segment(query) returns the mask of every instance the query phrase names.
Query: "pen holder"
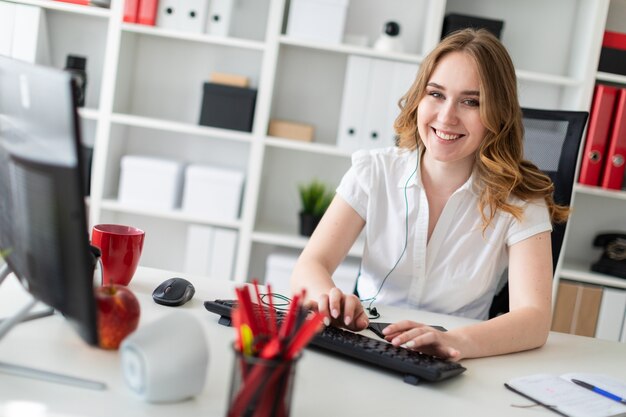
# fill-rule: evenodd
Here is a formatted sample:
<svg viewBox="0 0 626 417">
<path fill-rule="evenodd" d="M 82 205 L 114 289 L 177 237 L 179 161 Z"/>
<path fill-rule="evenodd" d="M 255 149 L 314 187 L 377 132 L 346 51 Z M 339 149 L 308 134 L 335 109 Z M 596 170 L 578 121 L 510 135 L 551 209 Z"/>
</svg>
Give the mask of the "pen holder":
<svg viewBox="0 0 626 417">
<path fill-rule="evenodd" d="M 235 356 L 229 396 L 229 409 L 226 417 L 285 417 L 289 416 L 295 371 L 295 367 L 299 356 L 291 360 L 274 359 L 270 360 L 244 354 L 234 348 Z"/>
</svg>

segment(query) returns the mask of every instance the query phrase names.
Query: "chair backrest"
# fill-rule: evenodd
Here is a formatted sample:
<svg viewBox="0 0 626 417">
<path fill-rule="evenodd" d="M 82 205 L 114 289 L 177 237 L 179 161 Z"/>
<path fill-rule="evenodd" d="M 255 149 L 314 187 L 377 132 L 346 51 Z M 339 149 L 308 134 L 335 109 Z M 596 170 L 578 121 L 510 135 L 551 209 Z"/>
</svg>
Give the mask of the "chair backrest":
<svg viewBox="0 0 626 417">
<path fill-rule="evenodd" d="M 524 142 L 524 158 L 534 163 L 551 178 L 554 184 L 554 199 L 556 203 L 563 205 L 570 205 L 575 179 L 576 167 L 581 140 L 589 112 L 577 111 L 566 111 L 523 108 Z M 556 267 L 560 256 L 566 224 L 553 224 L 552 241 L 553 271 Z M 507 312 L 509 307 L 508 284 L 494 297 L 489 316 L 492 317 Z"/>
</svg>

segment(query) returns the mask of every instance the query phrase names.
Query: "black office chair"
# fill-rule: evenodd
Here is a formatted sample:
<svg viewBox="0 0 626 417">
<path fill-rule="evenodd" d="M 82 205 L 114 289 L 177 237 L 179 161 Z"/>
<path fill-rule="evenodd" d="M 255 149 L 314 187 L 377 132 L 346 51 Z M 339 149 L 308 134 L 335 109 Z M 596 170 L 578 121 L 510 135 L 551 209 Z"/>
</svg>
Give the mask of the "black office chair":
<svg viewBox="0 0 626 417">
<path fill-rule="evenodd" d="M 554 199 L 556 203 L 563 205 L 570 205 L 575 177 L 577 158 L 583 133 L 589 112 L 577 111 L 563 111 L 523 108 L 524 142 L 525 158 L 533 162 L 545 173 L 551 178 L 554 184 Z M 509 311 L 509 303 L 508 282 L 493 299 L 489 314 L 491 318 Z M 566 223 L 553 225 L 553 230 L 551 238 L 553 262 L 553 273 L 557 265 L 561 250 L 566 226 Z"/>
</svg>

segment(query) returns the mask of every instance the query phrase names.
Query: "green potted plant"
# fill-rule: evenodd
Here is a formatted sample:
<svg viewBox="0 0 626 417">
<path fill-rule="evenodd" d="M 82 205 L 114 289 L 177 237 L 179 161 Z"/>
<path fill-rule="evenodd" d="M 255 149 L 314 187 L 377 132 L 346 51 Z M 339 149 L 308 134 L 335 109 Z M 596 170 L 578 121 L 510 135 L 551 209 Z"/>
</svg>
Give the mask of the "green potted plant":
<svg viewBox="0 0 626 417">
<path fill-rule="evenodd" d="M 329 187 L 318 179 L 314 179 L 306 184 L 302 184 L 298 185 L 299 192 L 302 208 L 299 214 L 300 220 L 300 234 L 304 236 L 311 236 L 313 232 L 329 205 L 334 196 L 334 190 Z"/>
</svg>

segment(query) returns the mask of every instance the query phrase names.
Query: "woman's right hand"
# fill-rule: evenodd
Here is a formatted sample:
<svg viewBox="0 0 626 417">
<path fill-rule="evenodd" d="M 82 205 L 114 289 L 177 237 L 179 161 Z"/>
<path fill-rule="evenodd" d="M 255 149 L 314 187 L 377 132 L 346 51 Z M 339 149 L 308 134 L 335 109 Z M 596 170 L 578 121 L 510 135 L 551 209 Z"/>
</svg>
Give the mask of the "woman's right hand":
<svg viewBox="0 0 626 417">
<path fill-rule="evenodd" d="M 322 294 L 317 301 L 317 311 L 323 314 L 327 319 L 324 321 L 326 325 L 333 325 L 339 327 L 344 327 L 350 330 L 355 331 L 364 330 L 369 324 L 369 319 L 358 297 L 353 294 L 345 294 L 338 287 L 333 287 L 328 294 Z"/>
</svg>

